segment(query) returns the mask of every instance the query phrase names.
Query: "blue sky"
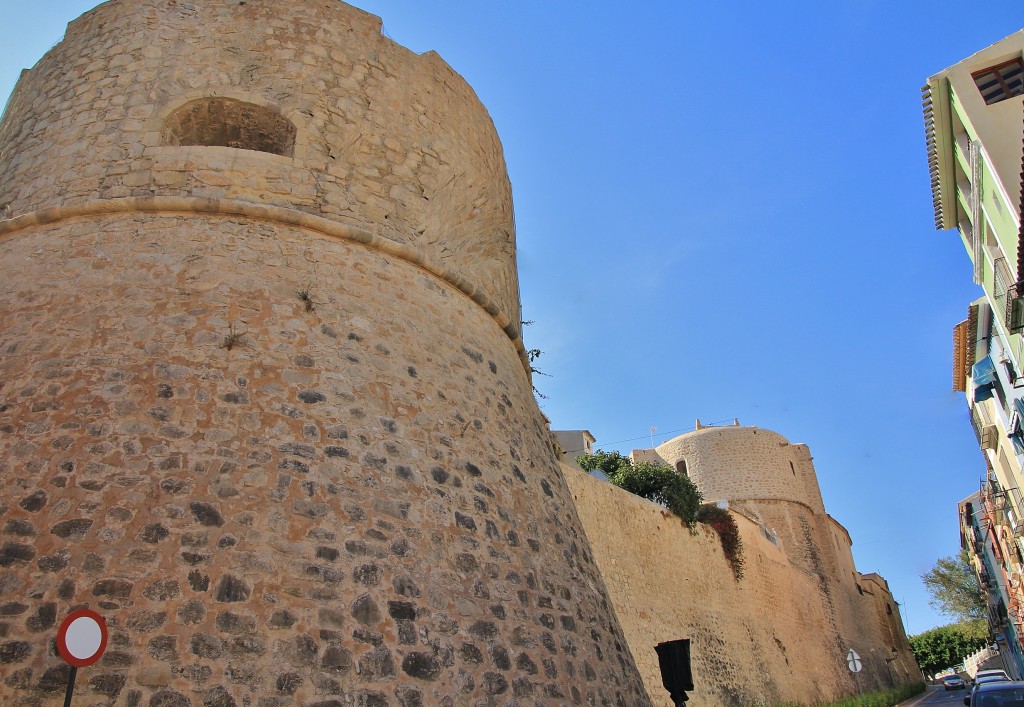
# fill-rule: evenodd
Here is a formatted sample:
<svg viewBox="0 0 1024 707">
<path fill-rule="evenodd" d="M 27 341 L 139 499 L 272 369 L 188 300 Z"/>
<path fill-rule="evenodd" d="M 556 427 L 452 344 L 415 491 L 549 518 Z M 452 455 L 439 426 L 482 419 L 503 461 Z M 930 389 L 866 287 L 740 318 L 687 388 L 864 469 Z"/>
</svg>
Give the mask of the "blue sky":
<svg viewBox="0 0 1024 707">
<path fill-rule="evenodd" d="M 969 424 L 963 395 L 951 392 L 951 331 L 980 292 L 971 283 L 970 262 L 955 234 L 934 231 L 919 92 L 927 77 L 1024 26 L 1024 3 L 992 3 L 979 12 L 951 0 L 792 2 L 500 3 L 457 0 L 364 0 L 356 5 L 383 18 L 387 36 L 416 51 L 435 50 L 472 85 L 490 112 L 502 139 L 514 191 L 522 293 L 528 348 L 540 348 L 542 407 L 557 429 L 589 428 L 606 450 L 649 446 L 650 426 L 658 443 L 704 422 L 732 420 L 771 429 L 811 447 L 827 509 L 851 532 L 858 569 L 887 577 L 911 634 L 948 622 L 932 610 L 918 576 L 959 546 L 955 502 L 976 490 L 985 465 Z M 30 66 L 63 35 L 65 23 L 95 4 L 92 0 L 0 1 L 0 96 L 7 97 L 21 69 Z"/>
</svg>

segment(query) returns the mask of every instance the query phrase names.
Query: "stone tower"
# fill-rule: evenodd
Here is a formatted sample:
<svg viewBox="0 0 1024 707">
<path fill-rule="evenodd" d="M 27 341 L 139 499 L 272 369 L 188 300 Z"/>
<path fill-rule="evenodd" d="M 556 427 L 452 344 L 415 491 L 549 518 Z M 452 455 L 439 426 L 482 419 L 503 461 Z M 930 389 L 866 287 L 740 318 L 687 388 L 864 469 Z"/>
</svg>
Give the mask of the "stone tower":
<svg viewBox="0 0 1024 707">
<path fill-rule="evenodd" d="M 77 693 L 127 704 L 196 705 L 358 704 L 364 705 L 589 703 L 644 704 L 647 698 L 596 569 L 532 392 L 521 336 L 510 187 L 494 125 L 468 85 L 435 54 L 416 55 L 381 36 L 381 20 L 334 0 L 110 0 L 70 24 L 65 39 L 22 76 L 0 125 L 0 399 L 0 690 L 5 704 L 38 704 L 63 692 L 67 669 L 50 648 L 57 621 L 84 605 L 105 615 L 112 637 L 102 662 L 79 672 Z"/>
<path fill-rule="evenodd" d="M 831 654 L 820 659 L 842 667 L 848 649 L 869 650 L 872 658 L 860 677 L 866 685 L 873 684 L 880 688 L 890 685 L 891 674 L 881 656 L 894 660 L 903 654 L 912 665 L 903 628 L 887 585 L 880 577 L 858 573 L 854 564 L 849 533 L 825 510 L 810 450 L 806 444 L 792 443 L 777 432 L 741 425 L 702 428 L 667 441 L 648 453 L 690 477 L 708 501 L 728 500 L 729 506 L 757 522 L 793 565 L 815 581 L 817 592 L 802 597 L 808 606 L 815 606 L 822 621 L 815 627 Z M 849 675 L 842 670 L 841 680 L 847 682 Z"/>
<path fill-rule="evenodd" d="M 705 427 L 669 440 L 655 449 L 658 457 L 677 470 L 688 475 L 708 501 L 725 500 L 777 533 L 783 549 L 792 561 L 808 570 L 824 574 L 834 565 L 831 539 L 828 535 L 828 522 L 809 449 L 806 445 L 791 443 L 777 432 L 753 427 L 727 426 L 723 427 Z"/>
</svg>

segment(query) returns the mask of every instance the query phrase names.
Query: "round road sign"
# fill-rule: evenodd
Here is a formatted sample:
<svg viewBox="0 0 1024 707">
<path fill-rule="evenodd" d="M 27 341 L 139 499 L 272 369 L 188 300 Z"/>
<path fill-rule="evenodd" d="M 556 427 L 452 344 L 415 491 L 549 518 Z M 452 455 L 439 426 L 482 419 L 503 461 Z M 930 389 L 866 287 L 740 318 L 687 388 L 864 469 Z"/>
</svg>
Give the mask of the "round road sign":
<svg viewBox="0 0 1024 707">
<path fill-rule="evenodd" d="M 99 614 L 88 609 L 80 609 L 69 614 L 62 622 L 58 630 L 56 643 L 60 656 L 69 664 L 77 668 L 91 665 L 101 658 L 106 646 L 108 636 L 105 622 Z"/>
<path fill-rule="evenodd" d="M 862 670 L 862 662 L 859 655 L 851 648 L 846 656 L 848 665 L 851 672 L 857 673 Z"/>
</svg>

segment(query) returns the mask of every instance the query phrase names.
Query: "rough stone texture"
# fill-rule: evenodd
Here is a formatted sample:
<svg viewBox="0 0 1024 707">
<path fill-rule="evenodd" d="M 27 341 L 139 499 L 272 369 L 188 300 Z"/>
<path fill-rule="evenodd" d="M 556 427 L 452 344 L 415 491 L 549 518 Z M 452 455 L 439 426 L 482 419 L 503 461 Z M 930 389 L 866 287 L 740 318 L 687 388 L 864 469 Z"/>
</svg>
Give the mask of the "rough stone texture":
<svg viewBox="0 0 1024 707">
<path fill-rule="evenodd" d="M 860 683 L 864 689 L 890 687 L 890 678 L 899 683 L 921 680 L 896 606 L 883 577 L 856 572 L 847 530 L 825 513 L 808 447 L 792 444 L 778 433 L 750 427 L 705 428 L 668 441 L 654 450 L 635 450 L 634 456 L 676 465 L 685 460 L 687 472 L 708 501 L 727 500 L 741 532 L 745 559 L 745 577 L 736 581 L 713 531 L 700 525 L 694 535 L 664 509 L 563 464 L 563 471 L 625 635 L 655 704 L 670 705 L 661 681 L 654 645 L 667 639 L 690 638 L 696 689 L 690 702 L 694 707 L 829 702 L 857 691 L 845 662 L 845 653 L 852 647 L 865 659 Z"/>
<path fill-rule="evenodd" d="M 14 217 L 46 207 L 125 197 L 166 196 L 233 199 L 290 208 L 366 229 L 438 260 L 491 296 L 516 331 L 520 327 L 511 198 L 501 147 L 490 120 L 470 87 L 434 52 L 417 55 L 381 36 L 381 19 L 339 2 L 288 0 L 284 3 L 144 0 L 119 0 L 103 4 L 70 23 L 65 39 L 20 80 L 11 97 L 0 141 L 8 155 L 0 179 L 0 204 L 9 204 Z M 288 119 L 297 128 L 292 157 L 229 147 L 180 146 L 162 135 L 176 132 L 184 105 L 214 96 L 264 107 Z"/>
<path fill-rule="evenodd" d="M 64 669 L 45 647 L 47 631 L 74 606 L 92 606 L 108 617 L 112 640 L 88 687 L 99 704 L 115 696 L 126 704 L 505 704 L 514 694 L 538 703 L 645 704 L 649 701 L 593 561 L 523 365 L 509 185 L 494 127 L 468 86 L 434 54 L 417 56 L 380 36 L 380 20 L 340 3 L 317 0 L 258 2 L 123 0 L 104 4 L 71 24 L 65 39 L 21 78 L 0 129 L 0 203 L 10 203 L 13 218 L 0 224 L 0 521 L 19 532 L 0 548 L 0 581 L 9 604 L 0 654 L 0 677 L 13 703 L 35 704 L 63 688 Z M 227 147 L 161 145 L 163 119 L 185 104 L 212 94 L 273 108 L 297 126 L 293 157 Z"/>
</svg>

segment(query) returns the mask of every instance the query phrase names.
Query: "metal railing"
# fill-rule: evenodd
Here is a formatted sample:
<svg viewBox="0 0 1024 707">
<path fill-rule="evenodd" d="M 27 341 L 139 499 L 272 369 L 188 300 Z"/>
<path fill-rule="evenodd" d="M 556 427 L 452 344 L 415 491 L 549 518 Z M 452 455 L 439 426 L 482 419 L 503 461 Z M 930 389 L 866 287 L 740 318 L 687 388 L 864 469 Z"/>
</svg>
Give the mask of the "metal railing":
<svg viewBox="0 0 1024 707">
<path fill-rule="evenodd" d="M 1006 503 L 1006 512 L 1009 525 L 1015 538 L 1024 536 L 1024 514 L 1021 513 L 1024 508 L 1024 499 L 1017 487 L 1004 490 L 1004 496 Z"/>
</svg>

